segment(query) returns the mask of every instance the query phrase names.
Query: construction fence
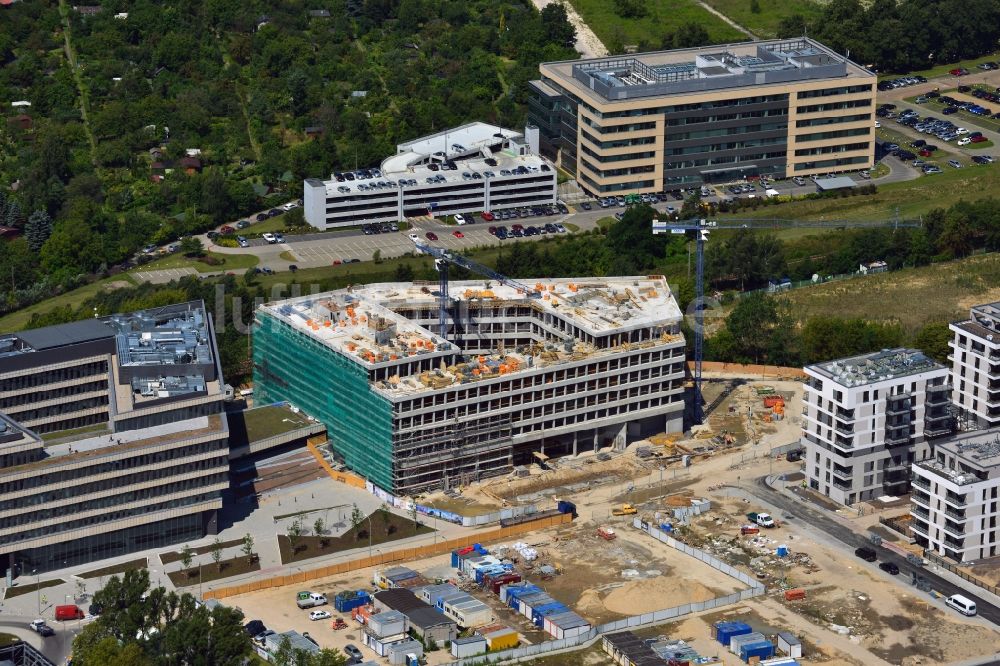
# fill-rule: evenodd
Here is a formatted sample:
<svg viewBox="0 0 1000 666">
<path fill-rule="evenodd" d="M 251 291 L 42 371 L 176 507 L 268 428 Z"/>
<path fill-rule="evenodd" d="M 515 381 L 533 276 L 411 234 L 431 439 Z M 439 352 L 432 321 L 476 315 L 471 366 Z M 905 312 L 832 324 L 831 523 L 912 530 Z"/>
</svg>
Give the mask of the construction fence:
<svg viewBox="0 0 1000 666">
<path fill-rule="evenodd" d="M 400 549 L 301 572 L 252 581 L 243 584 L 209 590 L 203 593 L 203 599 L 218 599 L 278 587 L 303 584 L 311 580 L 338 575 L 371 567 L 375 567 L 398 562 L 420 559 L 449 552 L 481 542 L 489 542 L 506 540 L 530 532 L 560 525 L 571 522 L 572 518 L 571 514 L 558 514 L 512 526 L 499 528 L 462 537 L 445 540 L 427 545 Z"/>
<path fill-rule="evenodd" d="M 702 361 L 702 373 L 722 373 L 740 375 L 751 375 L 791 380 L 805 379 L 808 377 L 801 368 L 766 365 L 758 365 Z M 688 361 L 688 367 L 693 373 L 694 367 L 694 361 Z"/>
<path fill-rule="evenodd" d="M 696 602 L 621 619 L 591 628 L 588 632 L 569 638 L 554 640 L 503 651 L 470 657 L 451 662 L 444 666 L 478 666 L 521 661 L 552 653 L 588 646 L 604 635 L 626 630 L 652 626 L 691 614 L 735 604 L 765 594 L 766 588 L 755 578 L 700 550 L 679 542 L 657 528 L 636 517 L 632 526 L 645 532 L 662 543 L 691 556 L 749 586 L 744 590 L 702 602 Z"/>
<path fill-rule="evenodd" d="M 995 595 L 1000 596 L 1000 586 L 993 585 L 965 571 L 955 564 L 950 562 L 933 551 L 925 550 L 924 555 L 927 559 L 936 565 L 946 569 L 957 576 Z"/>
<path fill-rule="evenodd" d="M 316 436 L 307 439 L 307 447 L 310 452 L 331 478 L 341 483 L 354 487 L 363 489 L 367 486 L 365 479 L 352 473 L 335 470 L 333 468 L 325 458 L 319 448 L 320 444 L 324 444 L 328 441 L 325 434 Z"/>
</svg>

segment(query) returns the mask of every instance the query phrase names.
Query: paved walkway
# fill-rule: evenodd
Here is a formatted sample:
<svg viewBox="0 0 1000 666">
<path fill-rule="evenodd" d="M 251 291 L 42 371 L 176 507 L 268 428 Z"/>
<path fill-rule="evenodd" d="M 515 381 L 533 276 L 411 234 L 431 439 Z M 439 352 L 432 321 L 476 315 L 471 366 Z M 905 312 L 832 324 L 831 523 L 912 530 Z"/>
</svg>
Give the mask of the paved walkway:
<svg viewBox="0 0 1000 666">
<path fill-rule="evenodd" d="M 723 21 L 735 29 L 743 33 L 750 38 L 751 41 L 759 41 L 760 37 L 757 36 L 748 29 L 739 24 L 724 14 L 720 12 L 705 2 L 698 1 L 698 4 L 703 8 Z"/>
</svg>

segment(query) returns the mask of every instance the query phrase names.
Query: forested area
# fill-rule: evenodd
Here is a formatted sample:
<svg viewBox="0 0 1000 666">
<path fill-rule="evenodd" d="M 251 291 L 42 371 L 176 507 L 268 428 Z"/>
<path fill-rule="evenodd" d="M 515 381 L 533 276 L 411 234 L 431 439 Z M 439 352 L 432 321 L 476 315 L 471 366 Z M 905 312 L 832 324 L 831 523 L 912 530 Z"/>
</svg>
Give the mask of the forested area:
<svg viewBox="0 0 1000 666">
<path fill-rule="evenodd" d="M 64 26 L 55 0 L 39 0 L 0 8 L 0 99 L 27 102 L 0 127 L 0 223 L 25 232 L 18 241 L 0 241 L 0 312 L 11 310 L 114 269 L 147 243 L 162 243 L 300 196 L 302 179 L 342 169 L 376 165 L 401 140 L 474 120 L 517 126 L 524 121 L 525 82 L 536 75 L 539 61 L 572 58 L 574 31 L 560 5 L 538 13 L 527 0 L 333 0 L 323 3 L 218 0 L 104 1 L 94 13 L 68 7 Z M 78 66 L 74 72 L 64 48 L 68 32 Z"/>
</svg>

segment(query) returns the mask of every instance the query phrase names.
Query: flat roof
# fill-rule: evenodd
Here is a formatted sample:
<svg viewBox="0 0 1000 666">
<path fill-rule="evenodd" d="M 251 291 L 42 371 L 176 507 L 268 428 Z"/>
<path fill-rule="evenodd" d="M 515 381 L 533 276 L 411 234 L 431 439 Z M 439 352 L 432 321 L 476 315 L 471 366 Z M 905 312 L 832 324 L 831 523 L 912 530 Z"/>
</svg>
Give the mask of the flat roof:
<svg viewBox="0 0 1000 666">
<path fill-rule="evenodd" d="M 20 351 L 40 351 L 111 338 L 116 334 L 116 330 L 102 319 L 88 319 L 79 321 L 27 330 L 5 336 L 0 336 L 0 356 L 4 355 L 3 341 L 9 339 L 18 339 L 30 348 Z"/>
<path fill-rule="evenodd" d="M 840 189 L 846 189 L 855 187 L 858 185 L 852 178 L 845 176 L 835 176 L 837 177 L 818 178 L 814 181 L 818 189 L 825 191 Z"/>
<path fill-rule="evenodd" d="M 542 63 L 541 71 L 574 93 L 605 102 L 625 101 L 638 98 L 667 95 L 680 95 L 728 89 L 753 88 L 762 85 L 840 78 L 850 76 L 875 78 L 875 74 L 816 41 L 805 37 L 698 47 L 620 56 Z"/>
<path fill-rule="evenodd" d="M 935 448 L 951 454 L 970 465 L 985 469 L 1000 466 L 1000 430 L 988 430 L 963 433 L 942 443 L 936 444 Z"/>
<path fill-rule="evenodd" d="M 440 299 L 436 288 L 421 283 L 379 283 L 269 303 L 259 308 L 366 368 L 399 366 L 411 359 L 436 358 L 451 363 L 464 354 L 462 348 L 398 313 L 396 309 L 429 308 L 436 313 Z M 681 339 L 677 328 L 682 314 L 663 276 L 633 276 L 542 279 L 533 284 L 542 297 L 533 298 L 516 288 L 487 280 L 450 282 L 449 290 L 452 301 L 475 309 L 494 305 L 519 306 L 566 321 L 594 338 L 639 329 L 662 327 L 661 337 Z M 488 354 L 473 353 L 463 367 L 438 369 L 435 379 L 397 377 L 397 381 L 380 388 L 405 392 L 418 391 L 463 380 L 489 378 L 587 355 L 620 351 L 620 346 L 601 350 L 589 342 L 569 337 L 561 344 L 541 343 L 520 349 L 500 347 Z"/>
<path fill-rule="evenodd" d="M 841 385 L 849 388 L 891 380 L 922 373 L 934 371 L 947 371 L 946 367 L 938 363 L 917 349 L 897 348 L 806 366 L 805 370 L 832 380 Z"/>
<path fill-rule="evenodd" d="M 455 158 L 478 153 L 483 149 L 501 142 L 523 138 L 521 132 L 482 122 L 472 122 L 460 126 L 398 144 L 397 149 L 397 156 L 418 156 L 425 158 L 436 155 L 440 157 Z"/>
<path fill-rule="evenodd" d="M 15 450 L 24 450 L 36 448 L 40 448 L 43 444 L 41 438 L 31 430 L 25 428 L 4 413 L 0 413 L 0 451 L 11 452 Z"/>
</svg>

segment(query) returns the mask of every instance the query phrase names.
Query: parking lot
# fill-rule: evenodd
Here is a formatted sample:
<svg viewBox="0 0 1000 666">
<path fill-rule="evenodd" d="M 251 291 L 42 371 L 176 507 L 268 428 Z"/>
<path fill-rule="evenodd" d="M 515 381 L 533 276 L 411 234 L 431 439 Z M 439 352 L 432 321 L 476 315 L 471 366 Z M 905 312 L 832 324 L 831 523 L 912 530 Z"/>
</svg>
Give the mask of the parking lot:
<svg viewBox="0 0 1000 666">
<path fill-rule="evenodd" d="M 157 270 L 141 271 L 135 271 L 131 273 L 132 277 L 141 281 L 156 284 L 164 284 L 188 275 L 193 275 L 198 273 L 194 268 L 186 267 L 188 268 L 178 268 Z"/>
</svg>

